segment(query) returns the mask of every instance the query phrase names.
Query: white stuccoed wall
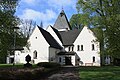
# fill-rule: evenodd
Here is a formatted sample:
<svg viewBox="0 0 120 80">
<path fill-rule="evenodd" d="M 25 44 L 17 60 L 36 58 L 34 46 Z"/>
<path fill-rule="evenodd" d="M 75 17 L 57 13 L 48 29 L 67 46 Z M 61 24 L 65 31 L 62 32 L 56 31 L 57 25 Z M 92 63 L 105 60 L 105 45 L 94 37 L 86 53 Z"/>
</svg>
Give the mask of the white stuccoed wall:
<svg viewBox="0 0 120 80">
<path fill-rule="evenodd" d="M 80 59 L 81 62 L 82 60 L 84 66 L 86 62 L 87 63 L 93 63 L 93 55 L 95 58 L 95 63 L 92 65 L 96 66 L 100 66 L 100 56 L 99 52 L 100 52 L 99 42 L 94 42 L 93 40 L 97 41 L 96 40 L 96 38 L 93 33 L 89 28 L 85 26 L 82 30 L 78 37 L 77 38 L 74 43 L 74 50 L 77 54 Z M 83 51 L 77 51 L 77 45 L 83 45 Z M 92 49 L 92 44 L 96 45 L 95 46 L 95 50 L 93 52 Z"/>
<path fill-rule="evenodd" d="M 25 64 L 26 63 L 25 58 L 28 54 L 31 56 L 32 56 L 31 53 L 21 53 L 21 51 L 15 51 L 15 59 L 14 57 L 16 65 L 18 63 L 24 63 Z M 32 60 L 32 57 L 31 58 Z"/>
<path fill-rule="evenodd" d="M 34 54 L 33 53 L 36 49 L 38 56 L 37 54 L 37 59 L 34 59 L 35 64 L 36 63 L 41 62 L 48 62 L 49 60 L 49 45 L 43 36 L 38 27 L 36 27 L 33 32 L 28 41 L 30 44 L 30 48 L 32 55 Z M 36 38 L 37 36 L 37 40 Z M 33 57 L 33 56 L 32 56 L 32 57 Z"/>
</svg>

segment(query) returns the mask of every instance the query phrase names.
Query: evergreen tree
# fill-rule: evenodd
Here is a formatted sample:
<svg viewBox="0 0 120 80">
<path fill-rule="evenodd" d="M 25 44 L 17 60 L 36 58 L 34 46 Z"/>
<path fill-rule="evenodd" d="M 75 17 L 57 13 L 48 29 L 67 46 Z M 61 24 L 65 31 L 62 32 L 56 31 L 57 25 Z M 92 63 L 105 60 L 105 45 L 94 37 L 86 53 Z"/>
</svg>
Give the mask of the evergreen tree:
<svg viewBox="0 0 120 80">
<path fill-rule="evenodd" d="M 6 58 L 7 54 L 7 50 L 9 50 L 14 41 L 14 29 L 13 28 L 17 26 L 19 22 L 19 19 L 15 16 L 14 15 L 16 10 L 16 6 L 17 6 L 19 1 L 17 0 L 0 0 L 0 63 L 5 63 Z"/>
</svg>

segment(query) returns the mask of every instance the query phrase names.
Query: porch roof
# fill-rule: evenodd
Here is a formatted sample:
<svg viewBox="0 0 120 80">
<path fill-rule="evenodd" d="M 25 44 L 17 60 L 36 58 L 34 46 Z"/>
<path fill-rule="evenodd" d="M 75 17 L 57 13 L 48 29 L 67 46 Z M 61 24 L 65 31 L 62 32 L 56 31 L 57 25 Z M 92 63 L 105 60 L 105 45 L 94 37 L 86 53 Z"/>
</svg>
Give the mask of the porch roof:
<svg viewBox="0 0 120 80">
<path fill-rule="evenodd" d="M 75 52 L 71 51 L 73 52 L 60 52 L 56 54 L 58 55 L 75 55 L 77 53 Z"/>
</svg>

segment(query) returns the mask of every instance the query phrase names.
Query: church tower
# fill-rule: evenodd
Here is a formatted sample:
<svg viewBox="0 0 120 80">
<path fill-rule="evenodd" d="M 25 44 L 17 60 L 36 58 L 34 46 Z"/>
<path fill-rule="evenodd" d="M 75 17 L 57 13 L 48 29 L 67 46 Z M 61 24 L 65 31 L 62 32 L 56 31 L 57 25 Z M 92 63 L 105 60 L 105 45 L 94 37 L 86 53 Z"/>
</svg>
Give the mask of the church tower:
<svg viewBox="0 0 120 80">
<path fill-rule="evenodd" d="M 66 31 L 71 30 L 71 27 L 69 23 L 65 13 L 64 10 L 62 10 L 59 15 L 53 27 L 59 31 Z"/>
</svg>

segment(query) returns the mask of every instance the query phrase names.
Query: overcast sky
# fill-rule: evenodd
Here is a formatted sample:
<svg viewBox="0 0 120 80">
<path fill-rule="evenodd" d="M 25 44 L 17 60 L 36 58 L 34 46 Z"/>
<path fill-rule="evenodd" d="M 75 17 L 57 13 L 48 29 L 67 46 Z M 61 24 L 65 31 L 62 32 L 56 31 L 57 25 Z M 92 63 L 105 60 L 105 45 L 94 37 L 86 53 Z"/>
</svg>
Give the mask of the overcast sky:
<svg viewBox="0 0 120 80">
<path fill-rule="evenodd" d="M 46 27 L 49 25 L 53 25 L 55 22 L 55 21 L 62 9 L 62 6 L 69 20 L 71 18 L 72 14 L 73 14 L 77 13 L 76 8 L 76 4 L 77 0 L 21 0 L 19 3 L 19 7 L 18 5 L 16 14 L 19 18 L 24 19 L 31 19 L 35 21 L 37 21 L 35 22 L 39 25 L 41 22 L 41 21 L 43 22 L 43 26 Z"/>
</svg>

